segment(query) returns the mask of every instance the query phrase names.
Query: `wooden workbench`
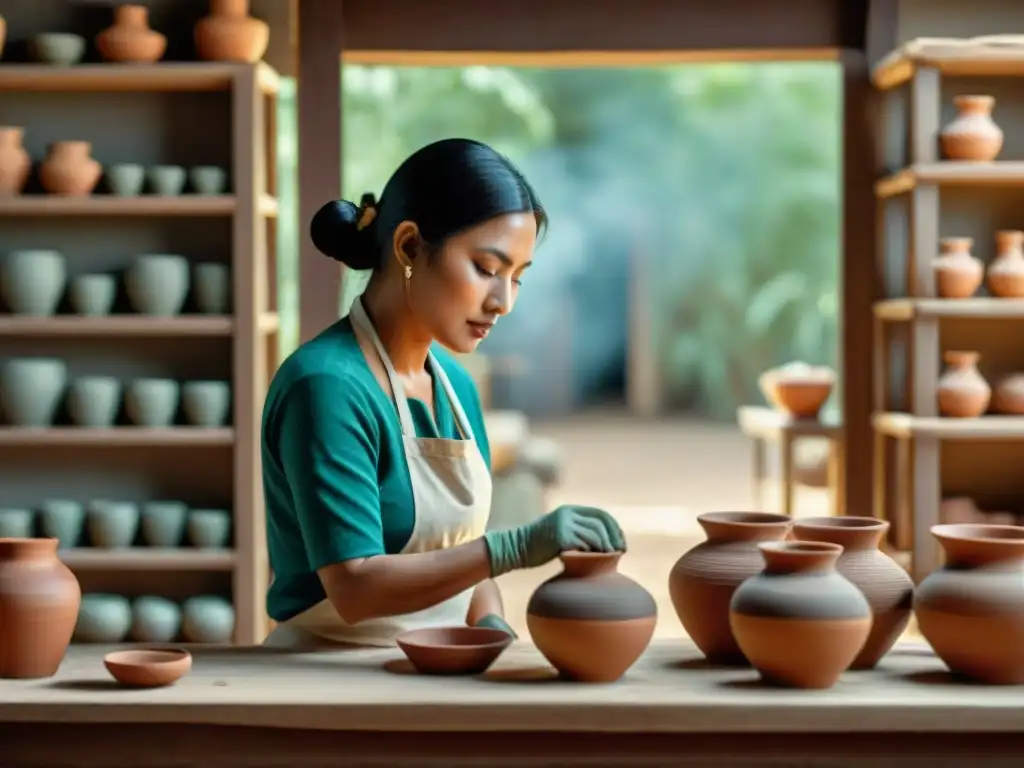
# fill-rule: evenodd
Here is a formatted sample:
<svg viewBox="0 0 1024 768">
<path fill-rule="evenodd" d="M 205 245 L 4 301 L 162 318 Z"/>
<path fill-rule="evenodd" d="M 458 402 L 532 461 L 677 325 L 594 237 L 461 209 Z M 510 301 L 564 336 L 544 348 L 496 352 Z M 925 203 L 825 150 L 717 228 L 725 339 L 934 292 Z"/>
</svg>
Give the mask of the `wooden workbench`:
<svg viewBox="0 0 1024 768">
<path fill-rule="evenodd" d="M 194 649 L 194 671 L 172 688 L 143 691 L 119 689 L 105 674 L 100 647 L 73 647 L 56 678 L 42 681 L 0 681 L 0 739 L 3 768 L 251 768 L 302 768 L 308 766 L 580 766 L 743 765 L 912 766 L 1015 765 L 1024 753 L 1024 695 L 1020 689 L 975 686 L 955 683 L 925 646 L 901 646 L 875 672 L 851 673 L 832 691 L 810 692 L 765 688 L 750 669 L 710 670 L 688 642 L 656 642 L 623 681 L 606 686 L 558 682 L 533 647 L 518 641 L 483 678 L 435 678 L 416 676 L 396 649 L 380 649 L 301 654 L 254 648 Z"/>
</svg>

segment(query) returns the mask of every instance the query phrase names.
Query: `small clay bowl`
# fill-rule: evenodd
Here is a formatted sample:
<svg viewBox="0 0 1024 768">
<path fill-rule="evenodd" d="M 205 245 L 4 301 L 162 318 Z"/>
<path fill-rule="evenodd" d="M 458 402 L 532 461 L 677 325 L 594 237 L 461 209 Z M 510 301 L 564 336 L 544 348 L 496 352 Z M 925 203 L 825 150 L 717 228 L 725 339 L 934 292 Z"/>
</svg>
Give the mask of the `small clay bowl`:
<svg viewBox="0 0 1024 768">
<path fill-rule="evenodd" d="M 454 627 L 413 630 L 402 634 L 395 641 L 419 673 L 435 675 L 475 675 L 485 672 L 512 642 L 514 638 L 504 631 L 492 628 L 460 626 Z"/>
<path fill-rule="evenodd" d="M 104 664 L 111 675 L 121 684 L 129 687 L 146 688 L 159 687 L 171 685 L 190 671 L 192 664 L 191 654 L 184 650 L 151 650 L 140 649 L 111 652 L 104 657 Z"/>
</svg>

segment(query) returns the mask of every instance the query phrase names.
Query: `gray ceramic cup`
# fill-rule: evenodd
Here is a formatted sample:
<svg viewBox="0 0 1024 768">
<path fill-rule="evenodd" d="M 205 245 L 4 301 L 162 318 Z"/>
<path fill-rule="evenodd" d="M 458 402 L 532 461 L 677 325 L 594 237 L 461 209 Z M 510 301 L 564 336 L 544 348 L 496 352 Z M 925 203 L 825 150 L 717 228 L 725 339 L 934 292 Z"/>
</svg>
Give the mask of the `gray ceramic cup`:
<svg viewBox="0 0 1024 768">
<path fill-rule="evenodd" d="M 188 514 L 187 528 L 189 541 L 196 547 L 202 549 L 218 549 L 226 547 L 230 538 L 231 526 L 231 514 L 225 510 L 209 509 L 193 509 Z"/>
<path fill-rule="evenodd" d="M 146 170 L 143 165 L 132 163 L 121 163 L 111 165 L 105 169 L 108 185 L 112 194 L 121 197 L 136 197 L 142 193 L 146 178 Z"/>
<path fill-rule="evenodd" d="M 153 501 L 143 504 L 141 514 L 141 525 L 143 542 L 152 547 L 171 548 L 178 547 L 184 537 L 188 508 L 185 503 L 178 501 Z"/>
<path fill-rule="evenodd" d="M 66 286 L 66 259 L 60 252 L 53 250 L 19 250 L 10 253 L 4 260 L 0 272 L 0 287 L 5 302 L 15 315 L 50 316 L 55 313 Z"/>
<path fill-rule="evenodd" d="M 103 428 L 113 426 L 120 408 L 122 388 L 120 381 L 113 377 L 99 376 L 83 376 L 73 380 L 68 389 L 67 406 L 70 417 L 75 424 L 82 427 Z"/>
<path fill-rule="evenodd" d="M 78 35 L 67 33 L 44 33 L 33 36 L 29 42 L 29 48 L 33 59 L 40 62 L 65 66 L 76 64 L 83 58 L 86 47 L 86 39 Z"/>
<path fill-rule="evenodd" d="M 117 280 L 113 275 L 103 274 L 89 274 L 78 276 L 72 279 L 69 288 L 69 301 L 72 309 L 78 314 L 88 316 L 105 316 L 110 314 L 116 297 L 117 289 Z"/>
<path fill-rule="evenodd" d="M 202 314 L 225 314 L 229 312 L 231 295 L 230 272 L 227 265 L 207 262 L 195 265 L 192 274 L 192 288 L 197 307 Z"/>
<path fill-rule="evenodd" d="M 223 381 L 193 381 L 184 383 L 182 390 L 182 409 L 187 423 L 193 426 L 211 428 L 223 426 L 228 419 L 231 400 L 230 383 Z"/>
<path fill-rule="evenodd" d="M 93 593 L 83 595 L 74 634 L 74 640 L 81 642 L 104 643 L 119 643 L 127 637 L 132 621 L 131 603 L 128 598 L 121 595 Z"/>
<path fill-rule="evenodd" d="M 172 426 L 178 409 L 180 394 L 180 385 L 175 381 L 168 379 L 145 378 L 147 379 L 137 379 L 129 383 L 125 397 L 125 406 L 128 417 L 136 426 L 155 428 Z"/>
<path fill-rule="evenodd" d="M 149 168 L 147 174 L 151 190 L 154 194 L 162 196 L 177 196 L 181 194 L 184 188 L 186 180 L 186 171 L 184 167 L 175 165 L 160 165 Z"/>
<path fill-rule="evenodd" d="M 41 533 L 45 536 L 58 539 L 60 548 L 73 548 L 79 544 L 84 529 L 85 513 L 84 505 L 78 501 L 63 499 L 49 499 L 42 502 L 39 507 L 39 525 Z"/>
<path fill-rule="evenodd" d="M 132 620 L 130 634 L 135 641 L 141 642 L 164 643 L 173 641 L 179 636 L 182 620 L 181 607 L 168 599 L 156 596 L 144 596 L 136 599 L 132 606 Z"/>
<path fill-rule="evenodd" d="M 45 427 L 51 425 L 64 394 L 67 376 L 66 365 L 63 360 L 48 358 L 15 358 L 7 361 L 0 372 L 0 401 L 7 419 L 13 426 L 32 427 Z"/>
<path fill-rule="evenodd" d="M 140 516 L 138 506 L 131 502 L 99 500 L 89 503 L 87 511 L 87 527 L 92 544 L 97 547 L 111 549 L 123 549 L 131 547 L 137 535 Z"/>
<path fill-rule="evenodd" d="M 230 602 L 218 596 L 200 596 L 187 599 L 183 606 L 183 617 L 182 632 L 188 642 L 224 644 L 231 642 L 235 623 L 235 612 Z"/>
<path fill-rule="evenodd" d="M 215 166 L 197 166 L 190 169 L 188 173 L 190 185 L 197 195 L 218 195 L 223 194 L 226 188 L 227 176 L 225 169 Z"/>
<path fill-rule="evenodd" d="M 0 538 L 32 538 L 34 530 L 35 518 L 33 510 L 21 508 L 2 508 L 0 512 Z"/>
<path fill-rule="evenodd" d="M 188 260 L 179 255 L 169 254 L 145 254 L 137 257 L 125 273 L 125 287 L 130 303 L 135 310 L 143 314 L 155 316 L 177 316 L 181 311 L 188 293 L 190 272 Z"/>
</svg>

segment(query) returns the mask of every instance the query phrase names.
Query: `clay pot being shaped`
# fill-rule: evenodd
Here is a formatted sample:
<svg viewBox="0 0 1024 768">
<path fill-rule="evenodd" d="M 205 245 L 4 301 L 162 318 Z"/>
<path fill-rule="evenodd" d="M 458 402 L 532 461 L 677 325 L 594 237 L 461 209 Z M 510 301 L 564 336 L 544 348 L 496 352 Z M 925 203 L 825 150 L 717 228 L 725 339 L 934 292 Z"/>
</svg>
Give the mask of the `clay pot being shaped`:
<svg viewBox="0 0 1024 768">
<path fill-rule="evenodd" d="M 992 401 L 993 409 L 998 413 L 1006 415 L 1024 415 L 1024 374 L 1016 373 L 1005 377 L 999 381 L 995 388 Z"/>
<path fill-rule="evenodd" d="M 269 25 L 265 22 L 248 16 L 249 5 L 248 0 L 210 0 L 210 15 L 200 20 L 195 27 L 195 42 L 198 55 L 203 60 L 254 63 L 260 60 L 266 51 L 269 41 Z"/>
<path fill-rule="evenodd" d="M 762 373 L 759 382 L 763 393 L 768 401 L 779 410 L 794 418 L 816 418 L 831 394 L 835 381 L 835 372 L 824 366 L 813 366 L 800 362 L 794 362 Z"/>
<path fill-rule="evenodd" d="M 190 642 L 225 644 L 231 642 L 235 624 L 235 611 L 230 602 L 218 596 L 200 596 L 187 599 L 183 606 L 183 616 L 182 631 L 185 639 Z"/>
<path fill-rule="evenodd" d="M 730 623 L 740 648 L 765 681 L 799 688 L 822 689 L 832 687 L 863 649 L 872 627 L 872 614 L 867 599 L 856 586 L 836 571 L 835 565 L 842 551 L 842 546 L 824 542 L 783 541 L 759 544 L 766 565 L 762 573 L 744 582 L 734 594 L 730 608 Z"/>
<path fill-rule="evenodd" d="M 697 517 L 707 536 L 706 541 L 691 549 L 678 560 L 669 575 L 669 592 L 676 611 L 685 631 L 708 660 L 715 664 L 745 664 L 746 660 L 735 640 L 729 622 L 729 605 L 735 591 L 742 582 L 760 572 L 763 567 L 763 559 L 758 549 L 758 543 L 783 540 L 790 531 L 791 519 L 783 515 L 752 512 L 712 512 Z"/>
<path fill-rule="evenodd" d="M 66 363 L 62 360 L 45 358 L 15 358 L 7 361 L 0 372 L 0 402 L 9 425 L 23 427 L 46 427 L 52 424 L 64 393 L 67 377 Z"/>
<path fill-rule="evenodd" d="M 0 288 L 5 303 L 14 315 L 49 316 L 55 313 L 65 288 L 67 280 L 65 257 L 61 253 L 51 250 L 22 250 L 9 253 L 0 269 Z"/>
<path fill-rule="evenodd" d="M 993 161 L 1002 149 L 1004 137 L 1003 132 L 993 120 L 992 116 L 995 100 L 992 96 L 982 95 L 962 95 L 954 98 L 953 102 L 957 112 L 955 118 L 940 132 L 940 142 L 943 155 L 949 160 L 974 161 Z"/>
<path fill-rule="evenodd" d="M 806 518 L 794 521 L 793 532 L 795 540 L 833 543 L 842 546 L 843 550 L 836 564 L 836 570 L 858 588 L 866 597 L 874 619 L 867 641 L 851 666 L 852 669 L 872 669 L 894 645 L 908 625 L 912 608 L 914 582 L 905 570 L 878 548 L 889 528 L 889 522 L 867 517 L 840 516 L 834 517 Z"/>
<path fill-rule="evenodd" d="M 0 197 L 8 197 L 20 194 L 26 183 L 31 169 L 31 160 L 23 145 L 24 133 L 24 128 L 20 127 L 2 126 L 0 130 Z"/>
<path fill-rule="evenodd" d="M 937 295 L 942 298 L 960 299 L 972 297 L 982 283 L 984 276 L 984 264 L 970 253 L 974 240 L 970 238 L 944 238 L 941 242 L 941 254 L 931 263 L 935 274 Z"/>
<path fill-rule="evenodd" d="M 968 525 L 935 525 L 931 530 L 945 551 L 946 563 L 926 577 L 916 589 L 914 608 L 920 632 L 951 671 L 990 684 L 1024 684 L 1024 526 Z"/>
<path fill-rule="evenodd" d="M 612 682 L 619 679 L 641 655 L 651 641 L 657 618 L 657 606 L 652 596 L 637 583 L 616 571 L 622 553 L 562 552 L 563 572 L 542 584 L 532 595 L 527 608 L 527 624 L 532 640 L 538 649 L 563 677 L 584 682 Z"/>
<path fill-rule="evenodd" d="M 991 397 L 991 388 L 976 368 L 981 355 L 977 352 L 949 351 L 944 356 L 948 367 L 938 381 L 938 408 L 941 415 L 953 418 L 972 418 L 979 417 L 987 411 Z"/>
<path fill-rule="evenodd" d="M 180 255 L 151 254 L 139 256 L 125 273 L 125 285 L 128 298 L 133 308 L 139 313 L 154 316 L 174 316 L 180 313 L 186 299 L 189 285 L 189 262 Z"/>
<path fill-rule="evenodd" d="M 996 297 L 1005 298 L 1024 298 L 1024 232 L 1011 230 L 997 232 L 996 237 L 997 256 L 988 267 L 987 281 L 990 292 Z"/>
<path fill-rule="evenodd" d="M 151 29 L 148 22 L 148 9 L 141 5 L 122 5 L 115 9 L 114 24 L 97 35 L 96 46 L 102 57 L 108 62 L 137 63 L 151 63 L 160 60 L 165 53 L 167 41 L 165 36 Z"/>
<path fill-rule="evenodd" d="M 52 194 L 81 196 L 91 194 L 103 173 L 99 162 L 91 158 L 91 143 L 83 141 L 60 141 L 52 144 L 44 161 L 40 168 L 40 181 L 45 191 Z"/>
<path fill-rule="evenodd" d="M 0 678 L 43 678 L 53 676 L 60 666 L 72 637 L 81 600 L 81 591 L 75 576 L 57 557 L 57 540 L 50 538 L 33 539 L 0 539 L 0 627 Z"/>
</svg>

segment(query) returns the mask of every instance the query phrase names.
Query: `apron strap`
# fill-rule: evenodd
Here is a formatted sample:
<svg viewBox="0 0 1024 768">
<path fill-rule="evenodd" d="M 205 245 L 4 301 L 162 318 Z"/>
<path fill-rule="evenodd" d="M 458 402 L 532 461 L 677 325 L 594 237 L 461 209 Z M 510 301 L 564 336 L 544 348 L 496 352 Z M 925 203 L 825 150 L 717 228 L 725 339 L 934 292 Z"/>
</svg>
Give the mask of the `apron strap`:
<svg viewBox="0 0 1024 768">
<path fill-rule="evenodd" d="M 403 434 L 409 437 L 416 438 L 415 423 L 402 385 L 375 328 L 367 315 L 359 296 L 352 304 L 350 313 L 352 321 L 366 333 L 376 350 L 385 369 L 392 391 L 393 398 L 396 405 Z"/>
<path fill-rule="evenodd" d="M 462 406 L 443 368 L 437 361 L 432 352 L 428 352 L 428 356 L 434 376 L 446 395 L 455 417 L 456 425 L 465 440 L 470 441 L 474 440 L 474 435 L 468 419 Z"/>
</svg>

